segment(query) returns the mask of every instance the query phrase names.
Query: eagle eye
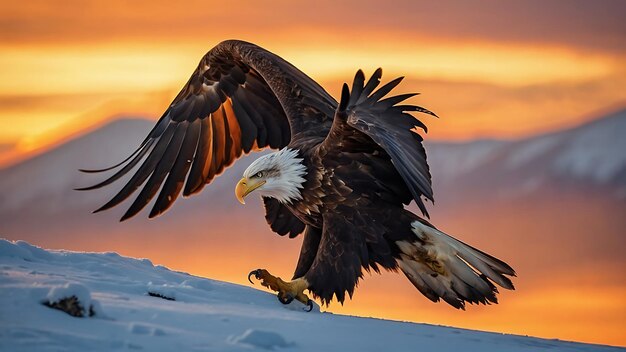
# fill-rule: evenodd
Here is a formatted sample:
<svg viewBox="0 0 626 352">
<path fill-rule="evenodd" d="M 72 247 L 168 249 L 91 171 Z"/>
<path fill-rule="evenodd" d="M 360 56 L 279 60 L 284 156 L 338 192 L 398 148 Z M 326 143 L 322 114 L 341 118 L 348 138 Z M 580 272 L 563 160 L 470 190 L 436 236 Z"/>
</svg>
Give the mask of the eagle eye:
<svg viewBox="0 0 626 352">
<path fill-rule="evenodd" d="M 252 177 L 259 178 L 263 177 L 263 172 L 261 171 L 258 172 Z"/>
</svg>

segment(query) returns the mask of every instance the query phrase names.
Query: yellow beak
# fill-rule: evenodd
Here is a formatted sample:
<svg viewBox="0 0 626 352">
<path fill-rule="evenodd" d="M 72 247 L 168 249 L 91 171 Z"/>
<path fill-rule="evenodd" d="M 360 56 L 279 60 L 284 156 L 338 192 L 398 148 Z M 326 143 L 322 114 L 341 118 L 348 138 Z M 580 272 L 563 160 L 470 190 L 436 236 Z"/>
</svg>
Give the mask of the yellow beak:
<svg viewBox="0 0 626 352">
<path fill-rule="evenodd" d="M 266 183 L 266 180 L 255 179 L 249 180 L 243 177 L 237 184 L 235 188 L 235 195 L 237 199 L 241 204 L 245 204 L 244 198 L 249 194 Z"/>
</svg>

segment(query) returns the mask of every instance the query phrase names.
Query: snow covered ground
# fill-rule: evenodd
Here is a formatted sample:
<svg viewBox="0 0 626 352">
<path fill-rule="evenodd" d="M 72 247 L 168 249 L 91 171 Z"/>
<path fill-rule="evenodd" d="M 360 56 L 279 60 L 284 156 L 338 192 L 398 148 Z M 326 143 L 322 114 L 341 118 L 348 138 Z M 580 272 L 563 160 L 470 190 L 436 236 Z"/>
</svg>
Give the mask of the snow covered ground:
<svg viewBox="0 0 626 352">
<path fill-rule="evenodd" d="M 14 242 L 0 240 L 0 351 L 99 351 L 122 350 L 171 351 L 238 351 L 261 350 L 292 351 L 517 351 L 612 351 L 624 350 L 619 348 L 465 330 L 454 328 L 319 313 L 319 307 L 310 313 L 302 312 L 303 305 L 296 302 L 288 306 L 282 306 L 272 294 L 247 287 L 196 277 L 155 265 L 148 260 L 123 257 L 115 253 L 87 253 L 45 250 L 22 241 Z M 78 298 L 87 317 L 79 318 L 45 306 L 43 302 L 54 303 L 71 296 Z"/>
</svg>

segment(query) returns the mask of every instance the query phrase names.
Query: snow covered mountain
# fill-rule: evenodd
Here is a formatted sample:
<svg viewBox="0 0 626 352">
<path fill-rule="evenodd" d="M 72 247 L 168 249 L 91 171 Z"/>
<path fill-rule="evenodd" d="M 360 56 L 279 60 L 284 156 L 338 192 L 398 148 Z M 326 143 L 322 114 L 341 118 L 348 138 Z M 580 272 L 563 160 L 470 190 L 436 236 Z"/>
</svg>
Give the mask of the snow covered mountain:
<svg viewBox="0 0 626 352">
<path fill-rule="evenodd" d="M 569 191 L 577 187 L 581 192 L 594 191 L 604 192 L 610 197 L 626 200 L 626 117 L 626 110 L 621 110 L 598 120 L 570 129 L 513 141 L 482 140 L 465 143 L 432 143 L 427 146 L 429 161 L 432 171 L 436 191 L 442 191 L 444 197 L 456 194 L 463 190 L 484 196 L 491 194 L 507 198 L 524 196 L 534 192 L 553 192 L 557 189 Z"/>
<path fill-rule="evenodd" d="M 600 190 L 612 197 L 626 199 L 626 111 L 622 110 L 606 117 L 575 128 L 515 141 L 482 140 L 465 143 L 432 142 L 427 144 L 428 158 L 432 171 L 437 199 L 472 197 L 478 193 L 484 198 L 490 195 L 510 197 L 523 196 L 530 192 L 565 187 L 577 187 L 582 190 Z M 95 168 L 108 166 L 121 160 L 131 152 L 152 127 L 153 122 L 142 119 L 126 119 L 115 121 L 79 138 L 68 142 L 50 151 L 0 171 L 0 219 L 28 210 L 40 214 L 56 213 L 61 210 L 94 209 L 115 191 L 116 187 L 93 192 L 77 192 L 72 189 L 93 183 L 101 177 L 82 174 L 75 170 L 82 168 Z M 236 163 L 225 173 L 234 177 L 219 177 L 214 182 L 214 186 L 206 188 L 207 197 L 221 201 L 232 198 L 232 179 L 237 179 L 256 155 Z"/>
<path fill-rule="evenodd" d="M 22 241 L 12 242 L 0 239 L 0 351 L 101 351 L 124 350 L 169 351 L 239 351 L 262 350 L 289 351 L 484 351 L 613 351 L 624 350 L 616 347 L 584 344 L 511 335 L 482 332 L 437 326 L 320 313 L 318 308 L 311 313 L 301 312 L 302 306 L 298 301 L 283 307 L 272 294 L 250 288 L 192 276 L 185 273 L 171 271 L 148 260 L 123 257 L 115 253 L 89 253 L 45 250 Z M 94 314 L 89 317 L 74 317 L 44 305 L 52 305 L 71 297 L 77 298 L 78 306 Z"/>
</svg>

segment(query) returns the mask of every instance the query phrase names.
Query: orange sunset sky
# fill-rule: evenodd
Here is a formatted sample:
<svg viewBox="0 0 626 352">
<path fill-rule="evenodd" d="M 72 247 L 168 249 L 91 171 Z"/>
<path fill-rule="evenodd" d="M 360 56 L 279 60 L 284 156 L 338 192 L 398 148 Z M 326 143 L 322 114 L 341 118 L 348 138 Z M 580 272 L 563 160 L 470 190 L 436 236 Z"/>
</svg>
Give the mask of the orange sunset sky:
<svg viewBox="0 0 626 352">
<path fill-rule="evenodd" d="M 350 81 L 359 67 L 370 73 L 377 67 L 384 67 L 384 79 L 407 76 L 400 90 L 421 92 L 418 103 L 437 113 L 441 119 L 428 119 L 430 139 L 467 140 L 477 138 L 516 138 L 576 125 L 626 105 L 626 1 L 539 0 L 505 1 L 316 1 L 301 3 L 290 1 L 198 1 L 128 0 L 0 1 L 0 167 L 7 166 L 118 117 L 135 116 L 156 119 L 187 80 L 202 55 L 219 41 L 232 38 L 252 41 L 278 54 L 318 81 L 335 97 L 344 81 Z M 626 327 L 623 316 L 614 316 L 605 337 L 596 330 L 580 329 L 579 335 L 564 338 L 625 345 L 626 338 L 620 330 Z M 540 331 L 509 327 L 500 328 L 489 320 L 489 310 L 482 310 L 475 316 L 487 322 L 479 328 L 560 337 L 558 326 L 546 326 Z M 530 314 L 541 315 L 541 307 L 551 303 L 526 292 L 525 302 L 539 302 Z M 403 319 L 404 315 L 362 310 L 348 313 Z M 607 308 L 604 301 L 585 302 L 585 313 Z M 516 314 L 525 307 L 508 306 L 498 314 Z M 624 287 L 603 293 L 608 297 L 624 296 Z M 201 274 L 203 269 L 179 267 L 175 269 Z M 576 302 L 561 302 L 563 315 Z M 623 304 L 610 308 L 626 314 Z M 555 282 L 570 280 L 566 274 Z M 379 299 L 370 294 L 364 301 Z"/>
</svg>

